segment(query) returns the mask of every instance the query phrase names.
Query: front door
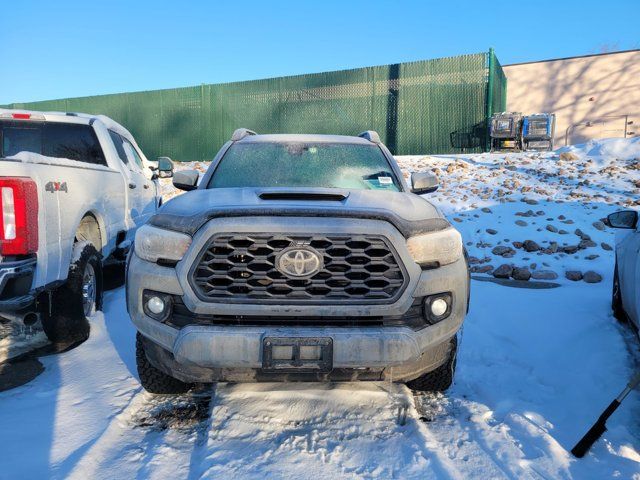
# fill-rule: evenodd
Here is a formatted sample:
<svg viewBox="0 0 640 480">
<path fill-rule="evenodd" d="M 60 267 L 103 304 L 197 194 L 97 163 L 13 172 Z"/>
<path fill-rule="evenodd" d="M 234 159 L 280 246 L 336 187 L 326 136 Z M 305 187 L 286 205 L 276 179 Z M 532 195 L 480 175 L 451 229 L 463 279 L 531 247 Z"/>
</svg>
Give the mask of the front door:
<svg viewBox="0 0 640 480">
<path fill-rule="evenodd" d="M 638 328 L 640 328 L 640 294 L 639 290 L 640 286 L 640 229 L 634 232 L 630 250 L 629 252 L 633 259 L 633 278 L 629 278 L 630 287 L 626 289 L 630 292 L 628 294 L 633 295 L 633 302 L 634 304 L 631 311 L 628 311 L 628 315 Z"/>
<path fill-rule="evenodd" d="M 640 283 L 640 231 L 636 230 L 620 230 L 616 232 L 616 253 L 618 265 L 618 273 L 624 309 L 634 322 L 638 324 L 640 311 L 640 295 L 636 294 Z"/>
</svg>

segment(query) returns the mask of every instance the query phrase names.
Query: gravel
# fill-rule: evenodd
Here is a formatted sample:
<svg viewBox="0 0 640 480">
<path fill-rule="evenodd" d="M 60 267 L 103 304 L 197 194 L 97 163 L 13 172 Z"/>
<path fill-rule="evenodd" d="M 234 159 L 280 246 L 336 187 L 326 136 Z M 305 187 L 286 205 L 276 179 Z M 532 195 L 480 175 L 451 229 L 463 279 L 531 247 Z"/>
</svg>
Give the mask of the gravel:
<svg viewBox="0 0 640 480">
<path fill-rule="evenodd" d="M 523 242 L 523 247 L 525 251 L 530 252 L 535 252 L 540 250 L 542 248 L 535 241 L 531 240 L 525 240 L 524 244 Z"/>
<path fill-rule="evenodd" d="M 558 278 L 558 274 L 555 272 L 551 270 L 537 270 L 533 272 L 532 271 L 531 277 L 536 280 L 554 280 Z"/>
<path fill-rule="evenodd" d="M 515 254 L 515 250 L 513 248 L 506 246 L 502 245 L 498 245 L 492 249 L 492 253 L 495 255 L 503 256 L 507 256 Z"/>
<path fill-rule="evenodd" d="M 596 272 L 592 271 L 588 271 L 584 273 L 583 278 L 584 282 L 589 283 L 598 283 L 602 281 L 602 276 Z"/>
<path fill-rule="evenodd" d="M 496 269 L 492 273 L 495 278 L 509 278 L 511 275 L 513 271 L 513 267 L 511 265 L 507 264 L 502 264 L 504 265 L 501 265 Z"/>
<path fill-rule="evenodd" d="M 525 267 L 519 268 L 521 267 L 517 267 L 512 269 L 511 277 L 515 280 L 521 280 L 528 281 L 531 277 L 532 275 L 530 271 Z"/>
<path fill-rule="evenodd" d="M 566 271 L 565 273 L 565 277 L 569 280 L 574 281 L 578 281 L 582 280 L 583 276 L 582 272 L 578 271 Z"/>
</svg>

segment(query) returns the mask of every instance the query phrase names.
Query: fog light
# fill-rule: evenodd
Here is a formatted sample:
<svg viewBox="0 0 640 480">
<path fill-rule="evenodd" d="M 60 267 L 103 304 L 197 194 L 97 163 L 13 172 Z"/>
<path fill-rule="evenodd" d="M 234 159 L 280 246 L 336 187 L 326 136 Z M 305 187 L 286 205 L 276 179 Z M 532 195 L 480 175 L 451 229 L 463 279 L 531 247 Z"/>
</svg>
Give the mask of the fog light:
<svg viewBox="0 0 640 480">
<path fill-rule="evenodd" d="M 148 299 L 147 303 L 147 307 L 150 312 L 156 315 L 162 314 L 165 308 L 165 303 L 162 298 L 157 296 L 153 296 Z"/>
<path fill-rule="evenodd" d="M 439 317 L 443 316 L 446 312 L 448 308 L 448 303 L 442 298 L 438 298 L 432 301 L 430 306 L 431 312 L 435 317 Z"/>
<path fill-rule="evenodd" d="M 159 292 L 144 289 L 142 297 L 142 304 L 144 313 L 148 316 L 158 321 L 163 322 L 171 315 L 173 302 L 171 295 Z"/>
<path fill-rule="evenodd" d="M 450 292 L 427 296 L 424 301 L 424 311 L 423 309 L 424 316 L 428 323 L 432 325 L 445 319 L 448 318 L 451 313 L 452 305 L 452 296 Z"/>
</svg>

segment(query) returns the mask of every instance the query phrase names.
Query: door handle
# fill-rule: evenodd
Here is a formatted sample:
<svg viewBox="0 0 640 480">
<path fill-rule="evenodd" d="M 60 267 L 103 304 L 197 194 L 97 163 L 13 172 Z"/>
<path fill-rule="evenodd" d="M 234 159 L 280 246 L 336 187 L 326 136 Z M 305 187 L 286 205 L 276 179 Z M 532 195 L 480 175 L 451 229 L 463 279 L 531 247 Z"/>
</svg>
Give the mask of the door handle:
<svg viewBox="0 0 640 480">
<path fill-rule="evenodd" d="M 138 186 L 134 183 L 130 182 L 128 185 L 130 189 L 134 189 Z"/>
</svg>

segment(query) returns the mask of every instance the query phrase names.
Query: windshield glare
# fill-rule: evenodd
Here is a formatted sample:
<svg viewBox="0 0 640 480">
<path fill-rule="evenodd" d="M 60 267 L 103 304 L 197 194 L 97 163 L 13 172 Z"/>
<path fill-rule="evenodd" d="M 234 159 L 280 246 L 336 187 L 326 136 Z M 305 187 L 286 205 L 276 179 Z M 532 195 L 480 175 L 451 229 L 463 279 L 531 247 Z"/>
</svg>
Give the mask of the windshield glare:
<svg viewBox="0 0 640 480">
<path fill-rule="evenodd" d="M 389 163 L 379 147 L 375 145 L 328 143 L 256 143 L 234 143 L 227 151 L 211 177 L 207 188 L 269 187 L 319 187 L 349 189 L 366 189 L 400 191 L 400 185 Z"/>
</svg>

